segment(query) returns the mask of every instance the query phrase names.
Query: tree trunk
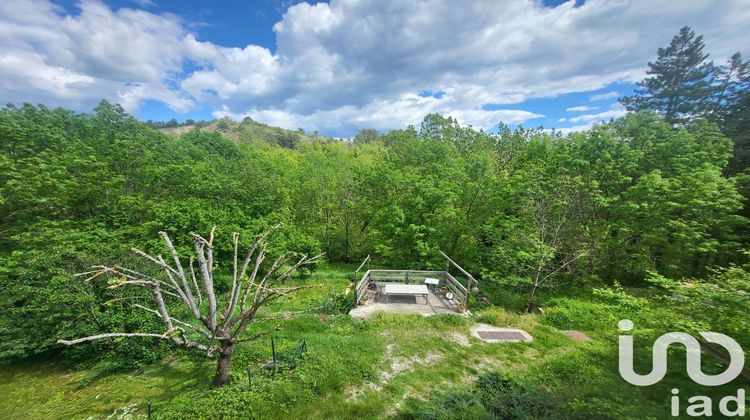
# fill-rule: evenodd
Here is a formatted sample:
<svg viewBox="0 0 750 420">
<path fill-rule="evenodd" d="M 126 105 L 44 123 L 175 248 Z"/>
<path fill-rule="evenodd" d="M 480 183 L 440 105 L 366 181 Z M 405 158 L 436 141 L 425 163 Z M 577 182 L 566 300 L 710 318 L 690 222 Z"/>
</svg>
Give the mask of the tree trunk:
<svg viewBox="0 0 750 420">
<path fill-rule="evenodd" d="M 345 221 L 345 261 L 350 261 L 350 222 L 346 216 Z"/>
<path fill-rule="evenodd" d="M 223 349 L 220 354 L 217 364 L 217 370 L 214 379 L 214 384 L 217 386 L 222 386 L 226 385 L 229 381 L 230 370 L 231 366 L 231 361 L 234 349 L 234 344 Z"/>
<path fill-rule="evenodd" d="M 534 302 L 534 297 L 539 285 L 538 278 L 538 274 L 527 297 L 527 299 L 524 311 L 526 313 L 530 313 L 534 311 L 534 306 L 536 306 Z"/>
</svg>

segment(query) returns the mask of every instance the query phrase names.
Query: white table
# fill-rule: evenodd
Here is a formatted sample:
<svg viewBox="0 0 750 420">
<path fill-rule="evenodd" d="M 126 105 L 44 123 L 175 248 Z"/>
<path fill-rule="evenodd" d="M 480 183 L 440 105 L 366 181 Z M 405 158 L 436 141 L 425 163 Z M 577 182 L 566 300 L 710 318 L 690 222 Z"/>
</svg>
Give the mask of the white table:
<svg viewBox="0 0 750 420">
<path fill-rule="evenodd" d="M 440 280 L 436 278 L 429 278 L 429 277 L 424 279 L 424 284 L 428 286 L 435 286 L 439 285 Z"/>
<path fill-rule="evenodd" d="M 428 304 L 428 299 L 429 291 L 426 285 L 389 284 L 385 285 L 384 293 L 386 297 L 392 295 L 422 295 L 425 299 L 425 304 Z"/>
</svg>

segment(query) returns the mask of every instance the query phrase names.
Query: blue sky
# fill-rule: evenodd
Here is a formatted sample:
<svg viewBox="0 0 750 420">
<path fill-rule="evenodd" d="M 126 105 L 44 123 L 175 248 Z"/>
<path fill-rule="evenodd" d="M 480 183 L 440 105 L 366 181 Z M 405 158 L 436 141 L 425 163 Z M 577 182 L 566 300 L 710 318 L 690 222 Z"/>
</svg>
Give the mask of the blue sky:
<svg viewBox="0 0 750 420">
<path fill-rule="evenodd" d="M 130 8 L 140 8 L 156 14 L 170 13 L 181 17 L 199 36 L 203 40 L 208 40 L 219 45 L 230 47 L 243 47 L 249 44 L 257 44 L 275 51 L 275 36 L 272 28 L 274 24 L 280 20 L 287 7 L 297 2 L 293 1 L 260 0 L 248 1 L 155 0 L 149 1 L 118 0 L 105 2 L 111 9 Z M 53 1 L 72 13 L 76 13 L 78 9 L 76 1 Z"/>
<path fill-rule="evenodd" d="M 228 1 L 125 0 L 24 0 L 0 3 L 0 100 L 13 103 L 32 102 L 89 112 L 102 98 L 120 104 L 143 120 L 234 118 L 249 116 L 258 121 L 291 129 L 302 128 L 332 136 L 351 137 L 361 128 L 394 129 L 418 123 L 426 113 L 437 112 L 457 118 L 462 123 L 490 130 L 499 123 L 575 131 L 625 114 L 616 98 L 631 93 L 657 52 L 683 25 L 690 25 L 705 38 L 711 58 L 721 62 L 738 49 L 747 56 L 750 14 L 743 0 L 728 0 L 719 8 L 709 1 L 624 0 L 616 2 L 597 0 L 563 2 L 558 0 L 474 1 L 430 0 L 411 2 L 396 0 L 337 0 L 315 4 L 286 0 Z"/>
</svg>

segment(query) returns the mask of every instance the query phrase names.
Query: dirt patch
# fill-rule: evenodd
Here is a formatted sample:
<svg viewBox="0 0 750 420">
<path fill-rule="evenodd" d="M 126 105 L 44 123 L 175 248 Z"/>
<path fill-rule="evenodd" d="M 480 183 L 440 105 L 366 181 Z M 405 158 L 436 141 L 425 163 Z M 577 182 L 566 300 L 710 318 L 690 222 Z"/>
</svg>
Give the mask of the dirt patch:
<svg viewBox="0 0 750 420">
<path fill-rule="evenodd" d="M 591 338 L 589 337 L 584 333 L 579 331 L 573 330 L 565 330 L 561 332 L 568 337 L 576 341 L 585 342 L 591 341 Z"/>
<path fill-rule="evenodd" d="M 467 384 L 472 384 L 477 380 L 480 374 L 484 372 L 501 368 L 503 364 L 503 361 L 490 356 L 478 356 L 469 360 L 465 368 L 471 371 L 466 373 L 461 377 L 461 382 Z"/>
<path fill-rule="evenodd" d="M 453 332 L 451 336 L 450 335 L 450 340 L 458 344 L 463 347 L 467 347 L 471 346 L 471 344 L 468 337 L 458 332 Z"/>
<path fill-rule="evenodd" d="M 534 359 L 538 357 L 540 353 L 539 352 L 539 351 L 533 348 L 528 348 L 525 352 L 524 350 L 523 356 L 530 359 Z"/>
<path fill-rule="evenodd" d="M 120 408 L 115 409 L 111 414 L 106 417 L 108 419 L 118 419 L 127 420 L 136 418 L 136 413 L 138 406 L 137 402 Z"/>
<path fill-rule="evenodd" d="M 400 356 L 393 356 L 394 343 L 386 345 L 386 352 L 381 363 L 389 367 L 379 373 L 379 380 L 366 383 L 359 387 L 353 386 L 349 387 L 346 391 L 347 401 L 355 401 L 360 397 L 368 390 L 379 392 L 383 389 L 383 386 L 390 382 L 393 378 L 401 374 L 414 370 L 418 366 L 430 364 L 442 359 L 442 354 L 434 352 L 429 352 L 422 356 L 413 356 L 408 358 Z"/>
<path fill-rule="evenodd" d="M 384 417 L 386 418 L 390 418 L 396 415 L 401 408 L 404 402 L 409 398 L 416 398 L 424 401 L 424 398 L 417 394 L 416 395 L 410 386 L 402 396 L 399 401 L 398 401 L 389 409 L 385 412 Z"/>
<path fill-rule="evenodd" d="M 404 372 L 413 370 L 414 365 L 423 365 L 432 363 L 442 358 L 441 354 L 433 352 L 428 352 L 424 357 L 414 356 L 410 358 L 398 357 L 393 357 L 389 372 L 385 371 L 381 372 L 381 383 L 387 383 L 394 377 Z"/>
<path fill-rule="evenodd" d="M 500 366 L 500 361 L 495 358 L 488 356 L 483 356 L 473 360 L 473 367 L 475 370 L 482 371 Z"/>
</svg>

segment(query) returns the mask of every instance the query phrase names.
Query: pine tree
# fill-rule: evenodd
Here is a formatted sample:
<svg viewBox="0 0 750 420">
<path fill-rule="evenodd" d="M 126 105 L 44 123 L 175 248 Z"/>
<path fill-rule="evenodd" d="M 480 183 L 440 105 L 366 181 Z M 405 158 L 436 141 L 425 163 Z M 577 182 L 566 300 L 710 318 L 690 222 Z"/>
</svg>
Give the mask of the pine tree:
<svg viewBox="0 0 750 420">
<path fill-rule="evenodd" d="M 662 113 L 669 123 L 681 123 L 706 112 L 713 90 L 709 78 L 714 72 L 713 64 L 706 61 L 708 54 L 703 52 L 704 44 L 702 36 L 697 36 L 691 28 L 686 25 L 672 40 L 668 47 L 659 49 L 656 62 L 649 62 L 648 77 L 639 83 L 634 96 L 621 98 L 620 102 L 624 104 L 628 110 L 634 111 L 649 109 Z"/>
<path fill-rule="evenodd" d="M 723 129 L 724 133 L 735 141 L 733 156 L 727 169 L 727 174 L 736 174 L 747 170 L 750 166 L 750 90 L 745 90 L 740 93 L 737 101 L 734 105 L 730 107 L 725 119 Z"/>
<path fill-rule="evenodd" d="M 739 173 L 750 167 L 750 62 L 743 62 L 741 54 L 737 51 L 728 61 L 725 65 L 717 69 L 716 73 L 718 82 L 712 100 L 712 111 L 706 116 L 711 120 L 717 122 L 725 135 L 735 141 L 734 154 L 725 172 L 731 175 Z"/>
<path fill-rule="evenodd" d="M 711 104 L 707 109 L 706 117 L 713 121 L 717 122 L 721 127 L 725 129 L 725 134 L 729 135 L 728 128 L 735 123 L 732 120 L 743 115 L 735 115 L 739 112 L 741 114 L 747 112 L 747 96 L 750 89 L 750 62 L 743 62 L 742 57 L 740 52 L 736 52 L 724 65 L 716 68 L 713 93 L 711 100 Z M 745 105 L 739 104 L 744 101 Z"/>
</svg>

